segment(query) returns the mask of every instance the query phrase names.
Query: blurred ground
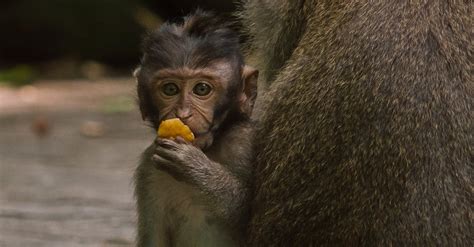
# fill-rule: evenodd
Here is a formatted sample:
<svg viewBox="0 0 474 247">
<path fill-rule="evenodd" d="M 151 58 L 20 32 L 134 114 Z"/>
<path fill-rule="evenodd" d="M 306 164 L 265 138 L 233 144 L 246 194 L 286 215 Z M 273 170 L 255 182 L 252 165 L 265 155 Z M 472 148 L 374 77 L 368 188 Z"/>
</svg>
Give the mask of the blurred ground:
<svg viewBox="0 0 474 247">
<path fill-rule="evenodd" d="M 135 233 L 135 215 L 132 178 L 140 153 L 152 140 L 154 136 L 153 132 L 143 124 L 134 103 L 134 83 L 132 79 L 89 81 L 44 81 L 20 88 L 0 87 L 0 246 L 132 246 Z"/>
</svg>

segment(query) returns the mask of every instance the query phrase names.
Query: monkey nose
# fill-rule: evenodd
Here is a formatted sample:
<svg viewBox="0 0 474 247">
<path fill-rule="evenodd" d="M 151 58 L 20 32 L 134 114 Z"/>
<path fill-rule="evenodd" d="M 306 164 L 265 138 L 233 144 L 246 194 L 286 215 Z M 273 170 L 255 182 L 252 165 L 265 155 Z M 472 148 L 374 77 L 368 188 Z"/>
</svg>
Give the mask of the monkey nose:
<svg viewBox="0 0 474 247">
<path fill-rule="evenodd" d="M 188 108 L 181 108 L 177 110 L 176 115 L 179 118 L 183 120 L 188 118 L 192 116 L 192 112 L 190 108 L 186 107 Z"/>
</svg>

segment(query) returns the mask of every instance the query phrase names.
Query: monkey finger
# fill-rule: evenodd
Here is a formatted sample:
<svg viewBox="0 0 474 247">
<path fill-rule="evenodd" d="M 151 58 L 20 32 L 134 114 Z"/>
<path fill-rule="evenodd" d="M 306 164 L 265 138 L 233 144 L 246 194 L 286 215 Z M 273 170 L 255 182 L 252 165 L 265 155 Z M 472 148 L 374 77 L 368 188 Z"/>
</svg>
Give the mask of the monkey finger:
<svg viewBox="0 0 474 247">
<path fill-rule="evenodd" d="M 163 144 L 164 143 L 166 139 L 159 137 L 157 137 L 156 139 L 155 137 L 154 144 L 158 146 L 159 145 Z"/>
<path fill-rule="evenodd" d="M 178 151 L 173 149 L 159 148 L 158 147 L 155 151 L 155 155 L 157 155 L 170 161 L 177 163 L 181 162 L 180 161 L 178 153 Z"/>
<path fill-rule="evenodd" d="M 155 165 L 158 169 L 162 168 L 163 166 L 168 167 L 173 165 L 173 162 L 168 159 L 156 154 L 151 157 L 153 158 L 151 158 Z"/>
<path fill-rule="evenodd" d="M 179 168 L 175 163 L 167 159 L 155 154 L 155 155 L 152 156 L 152 160 L 154 161 L 155 168 L 166 172 L 170 174 L 172 176 L 179 180 L 179 179 L 183 178 L 182 173 Z"/>
<path fill-rule="evenodd" d="M 190 142 L 186 140 L 182 137 L 181 136 L 177 136 L 175 140 L 176 142 L 180 144 L 185 144 L 187 145 L 192 144 Z"/>
<path fill-rule="evenodd" d="M 151 158 L 153 162 L 158 163 L 165 163 L 170 162 L 169 160 L 165 158 L 160 156 L 161 155 L 153 154 Z"/>
<path fill-rule="evenodd" d="M 162 145 L 166 143 L 172 143 L 174 140 L 174 138 L 165 138 L 157 137 L 156 139 L 155 137 L 154 144 L 157 145 Z"/>
<path fill-rule="evenodd" d="M 156 137 L 154 141 L 154 144 L 157 145 L 162 142 L 163 138 L 157 137 Z"/>
<path fill-rule="evenodd" d="M 158 138 L 155 141 L 155 145 L 162 148 L 167 149 L 172 149 L 176 150 L 177 148 L 177 143 L 174 141 L 168 139 Z"/>
</svg>

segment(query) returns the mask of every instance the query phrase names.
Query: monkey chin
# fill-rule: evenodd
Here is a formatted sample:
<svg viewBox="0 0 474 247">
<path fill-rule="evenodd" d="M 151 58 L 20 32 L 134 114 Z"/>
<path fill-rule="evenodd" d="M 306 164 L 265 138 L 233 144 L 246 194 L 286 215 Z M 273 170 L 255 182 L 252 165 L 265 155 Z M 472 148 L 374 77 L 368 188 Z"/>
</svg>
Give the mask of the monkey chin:
<svg viewBox="0 0 474 247">
<path fill-rule="evenodd" d="M 213 143 L 214 139 L 213 135 L 210 131 L 202 134 L 200 134 L 195 136 L 195 140 L 193 141 L 193 145 L 199 148 L 204 151 L 205 150 L 209 148 Z"/>
</svg>

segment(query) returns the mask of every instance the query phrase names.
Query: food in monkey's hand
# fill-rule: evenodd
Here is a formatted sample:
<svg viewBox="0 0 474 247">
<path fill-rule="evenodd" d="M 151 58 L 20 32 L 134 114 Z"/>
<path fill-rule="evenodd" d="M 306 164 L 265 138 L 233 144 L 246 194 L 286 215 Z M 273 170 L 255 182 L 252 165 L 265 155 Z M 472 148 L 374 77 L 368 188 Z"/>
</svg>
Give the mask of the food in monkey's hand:
<svg viewBox="0 0 474 247">
<path fill-rule="evenodd" d="M 175 138 L 178 136 L 180 136 L 186 140 L 190 142 L 194 140 L 194 135 L 188 126 L 183 123 L 179 118 L 174 118 L 172 119 L 168 119 L 161 122 L 157 133 L 159 138 Z"/>
</svg>

